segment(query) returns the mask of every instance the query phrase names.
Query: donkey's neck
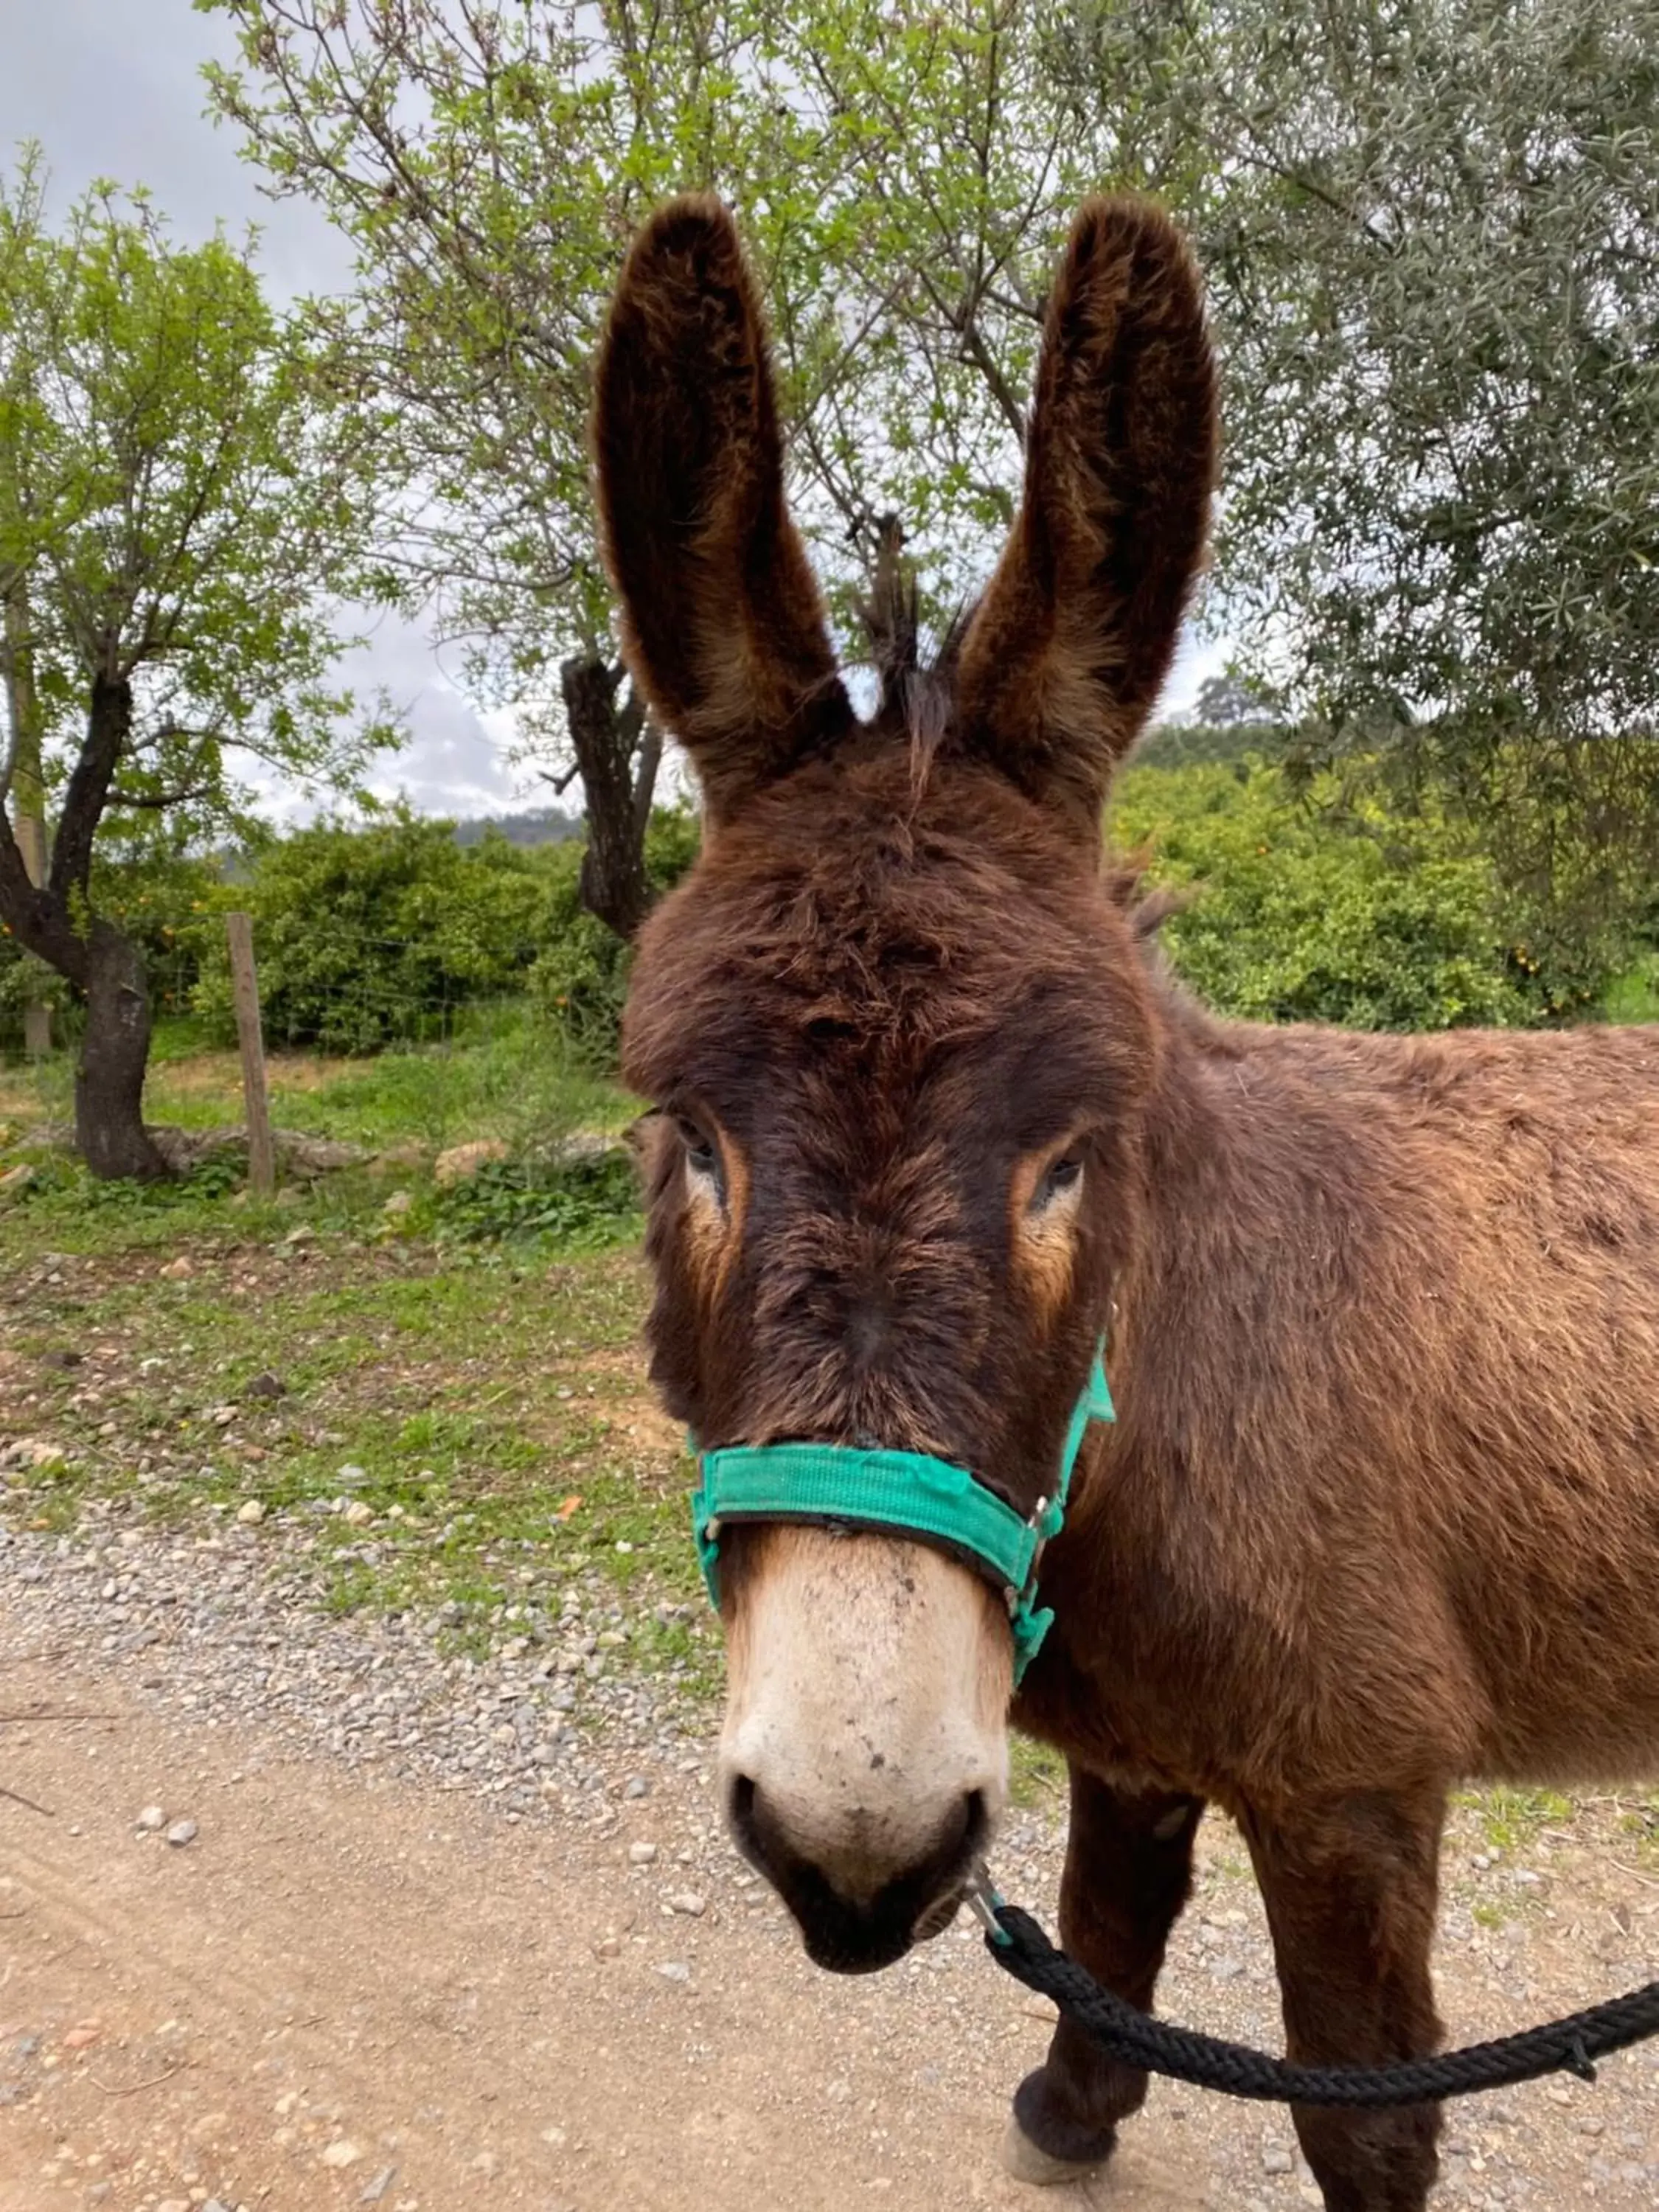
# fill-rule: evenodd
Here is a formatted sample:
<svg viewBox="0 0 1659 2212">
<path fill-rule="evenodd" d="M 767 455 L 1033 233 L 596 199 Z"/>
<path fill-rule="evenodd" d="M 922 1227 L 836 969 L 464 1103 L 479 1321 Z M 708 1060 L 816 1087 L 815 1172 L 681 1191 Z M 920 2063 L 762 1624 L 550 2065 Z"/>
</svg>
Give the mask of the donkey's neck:
<svg viewBox="0 0 1659 2212">
<path fill-rule="evenodd" d="M 1121 1340 L 1115 1376 L 1126 1405 L 1126 1440 L 1189 1469 L 1196 1460 L 1235 1463 L 1242 1431 L 1273 1419 L 1263 1394 L 1283 1388 L 1287 1347 L 1300 1343 L 1300 1359 L 1318 1364 L 1322 1329 L 1335 1310 L 1368 1297 L 1366 1260 L 1390 1234 L 1379 1190 L 1376 1118 L 1342 1079 L 1342 1042 L 1333 1038 L 1328 1065 L 1317 1034 L 1303 1032 L 1305 1056 L 1284 1032 L 1226 1027 L 1174 1005 L 1159 1079 L 1143 1124 L 1134 1247 L 1119 1291 Z"/>
</svg>

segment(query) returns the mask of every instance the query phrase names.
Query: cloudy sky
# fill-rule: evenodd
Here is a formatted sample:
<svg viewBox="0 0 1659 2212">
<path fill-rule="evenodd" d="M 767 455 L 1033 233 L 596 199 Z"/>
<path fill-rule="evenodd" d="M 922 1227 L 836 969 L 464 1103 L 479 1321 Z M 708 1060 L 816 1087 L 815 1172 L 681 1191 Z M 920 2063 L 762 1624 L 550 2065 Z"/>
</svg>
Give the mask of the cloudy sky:
<svg viewBox="0 0 1659 2212">
<path fill-rule="evenodd" d="M 207 119 L 198 71 L 204 59 L 231 57 L 223 19 L 197 15 L 187 0 L 0 0 L 0 157 L 9 167 L 19 141 L 38 138 L 51 166 L 53 206 L 60 210 L 96 177 L 147 185 L 179 235 L 196 240 L 222 223 L 238 230 L 253 222 L 263 229 L 262 267 L 281 291 L 331 289 L 349 281 L 349 258 L 331 228 L 306 204 L 264 198 L 253 172 L 237 158 L 235 135 Z M 374 781 L 383 797 L 402 792 L 422 811 L 470 814 L 546 801 L 546 791 L 509 772 L 502 758 L 503 718 L 481 715 L 419 626 L 382 617 L 367 647 L 347 660 L 345 678 L 364 693 L 384 687 L 410 726 L 411 743 Z M 1186 703 L 1220 656 L 1188 647 L 1180 660 L 1164 704 L 1171 711 Z M 278 811 L 289 811 L 293 795 L 271 793 Z"/>
</svg>

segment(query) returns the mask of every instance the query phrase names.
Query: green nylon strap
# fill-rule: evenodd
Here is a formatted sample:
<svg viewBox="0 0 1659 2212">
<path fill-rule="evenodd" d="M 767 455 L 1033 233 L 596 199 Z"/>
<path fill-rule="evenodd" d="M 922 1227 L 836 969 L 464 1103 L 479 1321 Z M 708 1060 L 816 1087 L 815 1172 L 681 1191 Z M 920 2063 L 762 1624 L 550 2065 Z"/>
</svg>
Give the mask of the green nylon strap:
<svg viewBox="0 0 1659 2212">
<path fill-rule="evenodd" d="M 691 1498 L 694 1534 L 710 1601 L 719 1607 L 718 1537 L 722 1520 L 785 1520 L 846 1523 L 911 1534 L 968 1555 L 1007 1595 L 1015 1648 L 1015 1680 L 1019 1680 L 1053 1621 L 1052 1610 L 1036 1607 L 1036 1568 L 1042 1548 L 1061 1528 L 1075 1462 L 1090 1422 L 1116 1419 L 1103 1364 L 1103 1339 L 1069 1420 L 1054 1493 L 1028 1520 L 963 1467 L 925 1454 L 809 1443 L 723 1448 L 700 1455 L 701 1484 Z"/>
</svg>

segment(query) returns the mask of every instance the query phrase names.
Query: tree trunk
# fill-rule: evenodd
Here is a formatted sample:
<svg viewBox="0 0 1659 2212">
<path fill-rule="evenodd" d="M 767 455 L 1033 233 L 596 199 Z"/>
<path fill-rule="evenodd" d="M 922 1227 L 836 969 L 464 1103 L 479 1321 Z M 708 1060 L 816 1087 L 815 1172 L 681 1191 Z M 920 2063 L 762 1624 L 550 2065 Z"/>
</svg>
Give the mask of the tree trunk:
<svg viewBox="0 0 1659 2212">
<path fill-rule="evenodd" d="M 33 649 L 29 635 L 27 599 L 21 576 L 5 598 L 4 641 L 12 750 L 12 805 L 17 845 L 30 883 L 37 888 L 46 884 L 47 864 L 44 804 L 41 718 L 33 678 Z M 48 1055 L 52 1047 L 51 1007 L 43 1000 L 30 1000 L 24 1008 L 24 1042 L 27 1058 L 35 1061 Z"/>
<path fill-rule="evenodd" d="M 15 791 L 15 811 L 17 842 L 30 883 L 37 888 L 45 884 L 46 872 L 46 849 L 42 817 L 26 812 L 21 775 Z M 33 1062 L 46 1059 L 52 1051 L 52 1008 L 46 1000 L 32 1000 L 25 1003 L 23 1019 L 25 1058 Z"/>
<path fill-rule="evenodd" d="M 585 906 L 622 938 L 631 939 L 653 902 L 653 894 L 646 869 L 644 843 L 661 741 L 645 718 L 642 702 L 632 693 L 619 708 L 617 696 L 624 671 L 592 653 L 564 661 L 560 678 L 570 736 L 585 794 L 587 836 L 579 890 Z"/>
<path fill-rule="evenodd" d="M 76 1146 L 91 1172 L 100 1178 L 132 1177 L 153 1181 L 169 1172 L 143 1124 L 142 1099 L 150 1036 L 150 1013 L 143 963 L 137 948 L 109 921 L 93 920 L 87 946 L 87 1023 L 76 1080 Z"/>
</svg>

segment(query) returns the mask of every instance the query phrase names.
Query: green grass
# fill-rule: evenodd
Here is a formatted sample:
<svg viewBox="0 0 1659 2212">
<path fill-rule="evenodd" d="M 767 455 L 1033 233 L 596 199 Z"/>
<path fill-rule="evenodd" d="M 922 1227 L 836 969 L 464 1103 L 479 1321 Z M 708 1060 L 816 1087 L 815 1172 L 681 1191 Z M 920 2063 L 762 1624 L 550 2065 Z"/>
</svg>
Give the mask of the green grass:
<svg viewBox="0 0 1659 2212">
<path fill-rule="evenodd" d="M 1648 1023 L 1659 1021 L 1659 953 L 1656 954 L 1610 984 L 1603 1002 L 1607 1018 L 1617 1023 Z"/>
<path fill-rule="evenodd" d="M 0 1218 L 0 1281 L 23 1290 L 5 1309 L 0 1371 L 9 1429 L 59 1446 L 63 1456 L 0 1485 L 0 1511 L 35 1528 L 69 1529 L 106 1502 L 156 1522 L 210 1522 L 258 1501 L 266 1536 L 294 1523 L 312 1534 L 311 1566 L 322 1601 L 337 1609 L 441 1607 L 457 1645 L 481 1649 L 515 1634 L 514 1607 L 533 1607 L 550 1584 L 598 1574 L 633 1595 L 626 1613 L 629 1665 L 669 1676 L 688 1695 L 712 1688 L 720 1646 L 686 1532 L 690 1470 L 676 1431 L 653 1409 L 637 1341 L 647 1294 L 631 1187 L 599 1177 L 564 1231 L 492 1236 L 488 1195 L 446 1222 L 447 1196 L 428 1185 L 388 1235 L 385 1185 L 361 1174 L 330 1176 L 289 1204 L 247 1203 L 222 1167 L 161 1187 L 93 1183 L 77 1166 L 55 1161 Z M 269 1372 L 284 1386 L 274 1399 L 248 1395 L 248 1384 Z"/>
<path fill-rule="evenodd" d="M 1510 1852 L 1535 1839 L 1545 1829 L 1571 1822 L 1576 1811 L 1569 1798 L 1546 1789 L 1524 1789 L 1498 1784 L 1479 1790 L 1457 1793 L 1453 1803 L 1473 1811 L 1479 1821 L 1489 1849 Z"/>
<path fill-rule="evenodd" d="M 495 1137 L 517 1148 L 532 1147 L 576 1128 L 617 1130 L 638 1111 L 637 1101 L 586 1066 L 562 1032 L 520 1000 L 464 1009 L 446 1042 L 392 1050 L 362 1060 L 323 1059 L 314 1054 L 272 1053 L 266 1062 L 271 1117 L 278 1127 L 380 1149 L 405 1144 L 435 1151 L 464 1139 Z M 237 1054 L 211 1046 L 194 1018 L 166 1018 L 156 1023 L 143 1103 L 147 1121 L 197 1129 L 239 1122 L 244 1115 Z M 73 1054 L 64 1050 L 37 1068 L 0 1069 L 0 1146 L 9 1121 L 19 1135 L 33 1124 L 68 1121 L 73 1112 Z"/>
<path fill-rule="evenodd" d="M 1011 1802 L 1027 1810 L 1036 1808 L 1054 1811 L 1064 1810 L 1067 1791 L 1066 1766 L 1063 1755 L 1045 1743 L 1014 1732 L 1009 1737 Z"/>
</svg>

